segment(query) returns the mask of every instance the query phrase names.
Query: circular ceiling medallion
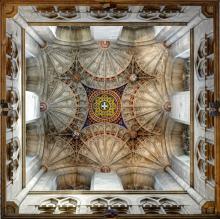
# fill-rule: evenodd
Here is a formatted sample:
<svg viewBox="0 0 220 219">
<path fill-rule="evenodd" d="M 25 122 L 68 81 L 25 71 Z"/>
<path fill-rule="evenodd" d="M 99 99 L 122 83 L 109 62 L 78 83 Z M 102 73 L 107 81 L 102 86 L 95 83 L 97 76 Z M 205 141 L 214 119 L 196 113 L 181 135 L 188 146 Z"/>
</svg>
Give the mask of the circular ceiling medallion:
<svg viewBox="0 0 220 219">
<path fill-rule="evenodd" d="M 117 92 L 116 92 L 112 90 L 104 91 L 106 90 L 97 90 L 93 92 L 92 93 L 89 98 L 89 113 L 90 119 L 91 119 L 96 122 L 116 122 L 120 117 L 121 108 L 120 97 Z"/>
<path fill-rule="evenodd" d="M 110 46 L 110 42 L 108 41 L 100 41 L 99 46 L 100 44 L 101 48 L 108 48 Z"/>
<path fill-rule="evenodd" d="M 40 101 L 40 110 L 41 112 L 45 112 L 47 109 L 48 108 L 47 103 L 42 101 L 41 103 Z"/>
</svg>

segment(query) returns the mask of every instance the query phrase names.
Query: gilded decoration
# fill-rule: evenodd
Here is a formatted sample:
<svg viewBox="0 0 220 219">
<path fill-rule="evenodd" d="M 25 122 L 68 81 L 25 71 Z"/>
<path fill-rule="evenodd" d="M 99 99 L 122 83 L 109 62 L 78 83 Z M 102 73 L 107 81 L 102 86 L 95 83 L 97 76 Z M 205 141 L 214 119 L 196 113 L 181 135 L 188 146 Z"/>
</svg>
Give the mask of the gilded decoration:
<svg viewBox="0 0 220 219">
<path fill-rule="evenodd" d="M 102 91 L 98 91 L 100 92 L 95 92 L 90 96 L 89 101 L 90 103 L 89 112 L 92 120 L 99 122 L 113 122 L 116 120 L 120 113 L 120 97 L 113 91 L 106 91 L 108 92 Z"/>
<path fill-rule="evenodd" d="M 88 97 L 89 106 L 88 117 L 85 123 L 84 127 L 94 123 L 105 122 L 115 123 L 124 126 L 123 117 L 122 119 L 121 112 L 121 98 L 124 88 L 124 86 L 117 89 L 111 90 L 98 90 L 90 88 L 84 86 L 86 90 Z"/>
</svg>

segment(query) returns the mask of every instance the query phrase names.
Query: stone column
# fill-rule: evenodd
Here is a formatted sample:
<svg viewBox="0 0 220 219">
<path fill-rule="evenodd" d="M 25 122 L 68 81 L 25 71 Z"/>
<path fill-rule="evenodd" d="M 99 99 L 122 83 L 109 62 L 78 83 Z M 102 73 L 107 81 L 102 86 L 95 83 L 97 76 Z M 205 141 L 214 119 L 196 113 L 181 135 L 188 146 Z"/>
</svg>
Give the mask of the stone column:
<svg viewBox="0 0 220 219">
<path fill-rule="evenodd" d="M 120 179 L 116 172 L 103 173 L 101 172 L 95 172 L 92 179 L 91 184 L 90 190 L 95 191 L 122 191 L 123 189 L 123 187 Z"/>
<path fill-rule="evenodd" d="M 17 15 L 15 15 L 14 19 L 16 22 L 17 23 L 23 28 L 24 28 L 27 33 L 39 44 L 42 48 L 46 46 L 46 43 L 38 34 L 32 27 L 28 25 L 26 21 L 20 14 L 19 12 Z"/>
<path fill-rule="evenodd" d="M 13 205 L 15 206 L 16 205 L 18 209 L 19 207 L 19 206 L 26 197 L 28 194 L 36 184 L 42 176 L 46 171 L 46 167 L 42 166 L 40 170 L 38 172 L 26 186 L 13 200 L 9 202 L 9 204 L 14 203 Z M 16 211 L 18 211 L 17 209 Z"/>
</svg>

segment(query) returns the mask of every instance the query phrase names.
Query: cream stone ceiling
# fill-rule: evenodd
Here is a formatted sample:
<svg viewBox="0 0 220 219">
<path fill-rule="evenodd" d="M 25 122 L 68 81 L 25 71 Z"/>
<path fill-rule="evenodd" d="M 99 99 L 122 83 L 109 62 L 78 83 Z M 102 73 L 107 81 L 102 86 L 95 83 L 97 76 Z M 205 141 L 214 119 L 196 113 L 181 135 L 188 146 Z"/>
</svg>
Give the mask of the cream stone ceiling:
<svg viewBox="0 0 220 219">
<path fill-rule="evenodd" d="M 54 81 L 50 85 L 47 90 L 48 94 L 44 100 L 43 98 L 41 103 L 46 105 L 45 111 L 47 112 L 43 115 L 46 117 L 48 128 L 51 132 L 55 132 L 68 131 L 74 132 L 75 128 L 74 127 L 77 127 L 77 131 L 81 129 L 86 118 L 87 114 L 88 105 L 86 93 L 82 85 L 77 83 L 71 83 L 71 87 L 66 85 L 63 81 Z M 73 128 L 71 124 L 74 124 Z"/>
<path fill-rule="evenodd" d="M 140 46 L 132 46 L 108 41 L 94 42 L 89 45 L 80 47 L 49 44 L 43 51 L 41 55 L 44 61 L 45 81 L 44 91 L 41 97 L 41 113 L 46 131 L 46 143 L 44 147 L 43 163 L 49 170 L 62 173 L 59 179 L 59 188 L 71 188 L 71 183 L 80 188 L 87 188 L 92 174 L 96 171 L 107 172 L 116 171 L 120 177 L 126 189 L 147 189 L 152 188 L 153 177 L 157 171 L 163 170 L 165 166 L 170 164 L 170 157 L 181 152 L 182 132 L 181 127 L 173 131 L 174 121 L 168 116 L 171 108 L 170 99 L 171 94 L 182 89 L 183 61 L 175 65 L 176 61 L 169 53 L 168 49 L 161 43 L 155 42 Z M 179 77 L 173 76 L 176 71 L 176 65 L 179 69 Z M 175 80 L 176 86 L 170 84 L 169 77 Z"/>
<path fill-rule="evenodd" d="M 102 41 L 95 46 L 95 48 L 88 49 L 88 48 L 83 49 L 79 50 L 79 62 L 83 70 L 81 73 L 81 78 L 83 78 L 82 83 L 90 87 L 98 89 L 113 89 L 121 86 L 125 84 L 128 80 L 127 75 L 125 69 L 126 70 L 131 62 L 132 54 L 131 50 L 127 47 L 121 47 L 112 43 L 108 45 L 110 42 L 105 43 Z M 112 81 L 109 84 L 108 81 Z"/>
</svg>

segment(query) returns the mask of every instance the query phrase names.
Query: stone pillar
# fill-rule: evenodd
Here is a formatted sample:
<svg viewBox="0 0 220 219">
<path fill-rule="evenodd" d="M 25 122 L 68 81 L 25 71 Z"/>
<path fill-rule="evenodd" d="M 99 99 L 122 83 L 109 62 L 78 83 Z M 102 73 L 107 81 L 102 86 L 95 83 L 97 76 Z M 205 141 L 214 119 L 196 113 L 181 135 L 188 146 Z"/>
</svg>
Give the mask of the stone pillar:
<svg viewBox="0 0 220 219">
<path fill-rule="evenodd" d="M 36 156 L 30 157 L 32 156 L 26 156 L 26 183 L 30 182 L 33 177 L 37 174 L 41 167 L 41 162 L 42 162 L 40 158 L 38 157 L 40 156 Z"/>
<path fill-rule="evenodd" d="M 185 58 L 189 58 L 190 54 L 190 32 L 189 32 L 182 37 L 183 38 L 178 39 L 175 43 L 171 44 L 170 51 L 170 52 L 172 56 L 177 58 L 177 57 L 185 59 Z M 181 26 L 180 29 L 182 28 Z"/>
<path fill-rule="evenodd" d="M 189 195 L 202 207 L 207 201 L 204 197 L 203 197 L 191 187 L 170 168 L 170 166 L 166 166 L 168 167 L 165 167 L 165 171 L 171 175 L 175 180 Z"/>
<path fill-rule="evenodd" d="M 42 176 L 46 171 L 46 168 L 43 166 L 38 172 L 26 186 L 15 198 L 16 199 L 12 200 L 18 207 L 21 203 L 32 189 L 36 184 Z"/>
<path fill-rule="evenodd" d="M 26 21 L 20 14 L 21 13 L 19 13 L 15 15 L 14 19 L 16 22 L 17 23 L 23 28 L 24 28 L 27 33 L 39 44 L 42 48 L 46 46 L 46 43 L 38 34 L 32 27 L 28 25 Z"/>
<path fill-rule="evenodd" d="M 91 184 L 90 190 L 95 191 L 121 191 L 123 190 L 123 186 L 119 177 L 116 172 L 103 173 L 101 172 L 95 172 L 92 179 Z"/>
<path fill-rule="evenodd" d="M 171 97 L 171 108 L 170 117 L 174 119 L 176 121 L 185 124 L 189 125 L 190 123 L 190 93 L 189 91 L 186 91 L 182 92 L 178 92 Z"/>
</svg>

